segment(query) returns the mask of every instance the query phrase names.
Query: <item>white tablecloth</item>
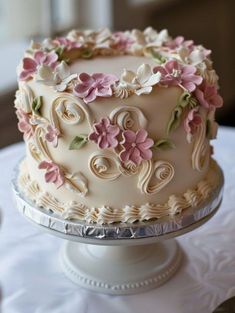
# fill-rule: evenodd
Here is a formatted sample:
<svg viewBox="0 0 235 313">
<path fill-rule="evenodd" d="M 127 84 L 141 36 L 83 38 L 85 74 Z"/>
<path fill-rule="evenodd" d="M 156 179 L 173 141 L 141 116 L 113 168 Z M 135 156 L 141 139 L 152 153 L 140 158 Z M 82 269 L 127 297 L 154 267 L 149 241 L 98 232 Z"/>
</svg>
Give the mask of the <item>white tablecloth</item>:
<svg viewBox="0 0 235 313">
<path fill-rule="evenodd" d="M 2 307 L 3 313 L 65 313 L 70 312 L 77 313 L 148 313 L 152 312 L 163 313 L 203 313 L 212 312 L 216 306 L 231 296 L 235 296 L 235 161 L 235 130 L 227 128 L 220 128 L 218 139 L 215 143 L 215 156 L 224 170 L 226 183 L 223 203 L 218 213 L 207 223 L 198 229 L 178 238 L 185 255 L 184 262 L 181 268 L 171 280 L 161 287 L 146 293 L 129 296 L 111 296 L 93 293 L 78 287 L 65 277 L 59 266 L 58 255 L 62 240 L 44 233 L 22 217 L 15 208 L 12 196 L 10 183 L 13 169 L 18 161 L 24 155 L 24 144 L 19 144 L 8 147 L 0 151 L 0 205 L 3 215 L 3 219 L 0 234 L 0 281 L 3 297 Z"/>
</svg>

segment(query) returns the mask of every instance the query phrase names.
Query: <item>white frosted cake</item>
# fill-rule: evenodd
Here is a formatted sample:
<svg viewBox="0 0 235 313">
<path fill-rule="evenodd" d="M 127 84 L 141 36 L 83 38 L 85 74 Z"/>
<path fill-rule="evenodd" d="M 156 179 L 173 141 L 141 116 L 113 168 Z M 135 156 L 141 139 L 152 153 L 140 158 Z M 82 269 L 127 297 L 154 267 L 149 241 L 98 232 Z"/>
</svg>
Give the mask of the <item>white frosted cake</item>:
<svg viewBox="0 0 235 313">
<path fill-rule="evenodd" d="M 90 223 L 108 224 L 118 222 L 132 223 L 138 221 L 145 221 L 178 214 L 188 208 L 197 206 L 207 199 L 218 185 L 218 167 L 211 157 L 213 151 L 210 145 L 210 140 L 216 138 L 217 124 L 214 119 L 216 108 L 222 106 L 223 102 L 218 92 L 218 79 L 210 57 L 211 51 L 182 37 L 171 38 L 166 30 L 158 32 L 151 28 L 147 28 L 143 32 L 138 30 L 111 33 L 108 29 L 97 31 L 72 31 L 65 37 L 45 40 L 41 43 L 32 43 L 18 68 L 19 82 L 19 89 L 16 94 L 15 106 L 19 121 L 18 128 L 23 133 L 26 146 L 26 157 L 21 165 L 18 182 L 21 192 L 38 206 L 59 214 L 62 218 L 80 220 Z"/>
</svg>

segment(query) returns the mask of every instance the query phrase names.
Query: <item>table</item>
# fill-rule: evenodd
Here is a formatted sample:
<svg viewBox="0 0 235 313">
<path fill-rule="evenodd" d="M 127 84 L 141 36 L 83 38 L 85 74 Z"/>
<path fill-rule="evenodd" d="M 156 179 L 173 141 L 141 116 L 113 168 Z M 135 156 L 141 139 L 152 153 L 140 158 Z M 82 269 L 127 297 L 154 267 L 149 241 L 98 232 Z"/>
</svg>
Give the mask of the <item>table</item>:
<svg viewBox="0 0 235 313">
<path fill-rule="evenodd" d="M 15 208 L 11 191 L 11 178 L 12 172 L 18 161 L 24 154 L 24 144 L 20 143 L 6 148 L 0 151 L 0 202 L 3 218 L 0 234 L 0 283 L 3 295 L 2 308 L 4 313 L 63 313 L 68 312 L 91 313 L 140 313 L 144 312 L 171 313 L 208 313 L 213 311 L 215 307 L 228 298 L 235 295 L 235 209 L 234 205 L 235 193 L 235 129 L 220 127 L 218 139 L 214 144 L 215 148 L 215 157 L 223 168 L 225 175 L 225 191 L 223 203 L 218 213 L 206 224 L 194 231 L 178 238 L 180 244 L 184 252 L 184 261 L 181 268 L 171 280 L 159 288 L 142 294 L 127 296 L 111 296 L 93 293 L 78 287 L 68 280 L 60 269 L 58 255 L 62 240 L 42 232 L 36 227 L 24 219 Z"/>
</svg>

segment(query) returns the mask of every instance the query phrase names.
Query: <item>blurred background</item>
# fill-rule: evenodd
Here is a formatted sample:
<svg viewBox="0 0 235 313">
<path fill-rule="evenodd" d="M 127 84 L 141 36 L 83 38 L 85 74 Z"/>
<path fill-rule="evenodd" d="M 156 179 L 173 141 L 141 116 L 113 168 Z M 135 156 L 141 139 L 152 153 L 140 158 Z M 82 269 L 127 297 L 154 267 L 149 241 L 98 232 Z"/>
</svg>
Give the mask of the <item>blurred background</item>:
<svg viewBox="0 0 235 313">
<path fill-rule="evenodd" d="M 98 0 L 0 0 L 0 104 L 1 108 L 0 121 L 0 148 L 18 141 L 23 137 L 17 130 L 14 109 L 14 95 L 17 88 L 16 67 L 31 39 L 40 40 L 41 38 L 57 36 L 67 32 L 72 28 L 86 28 L 93 29 L 108 27 L 114 30 L 123 30 L 135 28 L 143 29 L 149 25 L 159 30 L 167 28 L 171 36 L 183 35 L 187 39 L 192 39 L 198 44 L 202 44 L 206 47 L 211 49 L 215 68 L 220 78 L 220 92 L 224 99 L 224 107 L 218 111 L 217 120 L 224 125 L 235 126 L 235 90 L 234 86 L 235 68 L 235 0 L 229 0 Z"/>
</svg>

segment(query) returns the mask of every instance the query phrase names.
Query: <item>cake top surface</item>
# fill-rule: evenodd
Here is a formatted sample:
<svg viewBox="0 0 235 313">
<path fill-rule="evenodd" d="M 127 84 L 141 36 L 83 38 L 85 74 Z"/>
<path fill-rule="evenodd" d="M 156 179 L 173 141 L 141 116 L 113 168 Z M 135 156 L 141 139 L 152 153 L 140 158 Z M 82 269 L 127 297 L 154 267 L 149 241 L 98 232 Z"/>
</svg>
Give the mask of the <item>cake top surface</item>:
<svg viewBox="0 0 235 313">
<path fill-rule="evenodd" d="M 144 31 L 136 30 L 121 32 L 112 32 L 106 28 L 99 31 L 72 31 L 65 37 L 60 37 L 53 39 L 47 39 L 40 43 L 32 42 L 23 59 L 18 69 L 19 81 L 25 81 L 33 79 L 37 82 L 50 86 L 58 92 L 70 92 L 88 104 L 102 97 L 113 97 L 126 98 L 134 94 L 139 95 L 152 93 L 154 86 L 166 87 L 171 86 L 179 86 L 184 92 L 193 93 L 202 105 L 213 108 L 222 106 L 222 99 L 218 94 L 218 77 L 212 66 L 212 62 L 210 58 L 211 51 L 201 45 L 197 45 L 191 40 L 186 40 L 181 36 L 174 38 L 170 37 L 167 30 L 157 31 L 148 26 Z"/>
</svg>

